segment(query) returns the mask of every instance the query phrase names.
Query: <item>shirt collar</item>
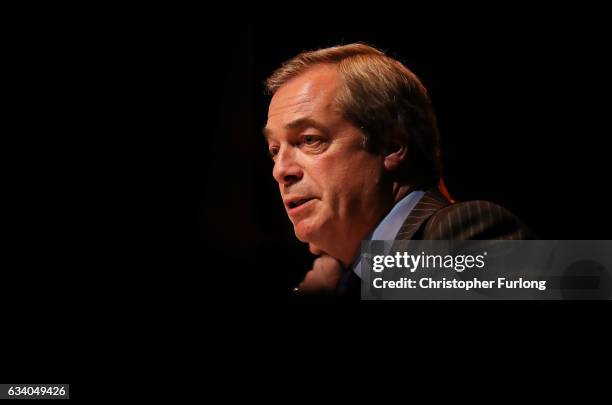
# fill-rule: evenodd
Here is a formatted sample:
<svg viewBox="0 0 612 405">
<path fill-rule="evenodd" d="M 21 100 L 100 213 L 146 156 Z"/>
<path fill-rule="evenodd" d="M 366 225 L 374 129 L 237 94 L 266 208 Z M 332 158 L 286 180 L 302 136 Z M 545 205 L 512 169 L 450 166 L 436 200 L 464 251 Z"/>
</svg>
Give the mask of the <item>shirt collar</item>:
<svg viewBox="0 0 612 405">
<path fill-rule="evenodd" d="M 394 240 L 402 225 L 406 220 L 413 209 L 426 192 L 420 190 L 416 190 L 411 192 L 396 203 L 389 213 L 385 217 L 377 226 L 374 230 L 365 240 Z M 359 276 L 361 276 L 361 270 L 360 266 L 361 260 L 361 256 L 359 256 L 352 267 L 353 271 Z"/>
</svg>

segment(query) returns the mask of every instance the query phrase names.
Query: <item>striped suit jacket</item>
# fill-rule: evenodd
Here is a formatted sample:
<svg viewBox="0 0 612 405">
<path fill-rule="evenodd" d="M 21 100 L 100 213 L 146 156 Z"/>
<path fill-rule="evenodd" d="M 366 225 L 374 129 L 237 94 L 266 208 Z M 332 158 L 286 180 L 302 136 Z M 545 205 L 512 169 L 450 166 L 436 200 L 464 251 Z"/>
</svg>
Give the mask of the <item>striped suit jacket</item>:
<svg viewBox="0 0 612 405">
<path fill-rule="evenodd" d="M 425 194 L 410 213 L 398 232 L 395 240 L 491 240 L 508 239 L 512 240 L 529 239 L 535 239 L 535 235 L 515 216 L 507 210 L 496 204 L 485 201 L 469 201 L 452 203 L 436 189 L 432 189 Z M 360 279 L 351 269 L 347 269 L 341 278 L 337 288 L 338 295 L 360 298 Z"/>
</svg>

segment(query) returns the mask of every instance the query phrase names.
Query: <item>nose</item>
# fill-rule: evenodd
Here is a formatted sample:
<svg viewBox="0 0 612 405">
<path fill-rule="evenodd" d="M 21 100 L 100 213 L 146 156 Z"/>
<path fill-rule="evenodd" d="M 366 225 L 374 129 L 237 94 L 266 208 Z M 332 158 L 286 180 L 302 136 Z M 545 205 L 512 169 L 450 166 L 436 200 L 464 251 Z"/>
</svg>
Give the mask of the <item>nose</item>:
<svg viewBox="0 0 612 405">
<path fill-rule="evenodd" d="M 286 145 L 281 147 L 276 156 L 273 171 L 273 176 L 280 185 L 289 186 L 299 181 L 303 176 L 303 172 L 301 167 L 296 160 L 295 152 L 295 148 Z"/>
</svg>

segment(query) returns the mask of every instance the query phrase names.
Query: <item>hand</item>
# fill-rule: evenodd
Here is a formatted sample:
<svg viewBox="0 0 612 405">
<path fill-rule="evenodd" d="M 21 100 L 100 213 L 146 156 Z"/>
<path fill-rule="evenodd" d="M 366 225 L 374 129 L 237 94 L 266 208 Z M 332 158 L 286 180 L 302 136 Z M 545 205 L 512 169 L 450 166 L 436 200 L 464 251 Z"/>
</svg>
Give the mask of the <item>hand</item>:
<svg viewBox="0 0 612 405">
<path fill-rule="evenodd" d="M 306 275 L 303 281 L 297 286 L 296 293 L 300 295 L 321 294 L 334 294 L 342 273 L 342 264 L 336 259 L 310 243 L 310 252 L 316 255 L 321 255 L 313 262 L 313 268 Z"/>
</svg>

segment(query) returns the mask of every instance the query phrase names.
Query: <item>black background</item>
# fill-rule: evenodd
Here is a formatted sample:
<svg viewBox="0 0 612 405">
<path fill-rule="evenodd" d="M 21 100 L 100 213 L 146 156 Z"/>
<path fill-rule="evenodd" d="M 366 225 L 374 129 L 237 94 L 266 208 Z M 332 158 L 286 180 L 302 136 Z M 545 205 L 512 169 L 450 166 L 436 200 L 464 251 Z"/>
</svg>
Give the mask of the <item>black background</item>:
<svg viewBox="0 0 612 405">
<path fill-rule="evenodd" d="M 427 85 L 440 122 L 447 182 L 451 193 L 461 199 L 487 199 L 501 204 L 520 216 L 544 239 L 608 239 L 610 217 L 607 200 L 610 70 L 606 60 L 608 29 L 599 10 L 504 8 L 410 10 L 380 4 L 363 11 L 353 7 L 334 12 L 312 5 L 281 14 L 269 12 L 267 7 L 219 12 L 157 8 L 121 9 L 31 8 L 18 14 L 7 13 L 5 56 L 9 97 L 4 149 L 6 221 L 2 297 L 7 352 L 3 369 L 16 381 L 72 380 L 74 397 L 86 391 L 102 395 L 97 381 L 144 376 L 130 367 L 153 370 L 162 360 L 197 357 L 202 352 L 184 353 L 225 329 L 205 329 L 214 319 L 230 326 L 240 323 L 233 314 L 249 312 L 244 304 L 236 313 L 223 314 L 237 303 L 284 299 L 313 262 L 305 244 L 298 243 L 284 212 L 260 130 L 265 123 L 268 99 L 263 93 L 263 81 L 281 62 L 304 50 L 361 40 L 381 48 L 410 67 Z M 301 328 L 307 311 L 284 315 L 282 306 L 266 307 Z M 347 324 L 345 308 L 324 307 L 341 328 Z M 158 340 L 164 333 L 180 337 L 168 349 Z M 248 333 L 271 326 L 253 316 Z M 377 317 L 366 317 L 381 329 L 393 323 Z M 452 323 L 454 307 L 440 305 L 447 315 L 442 321 Z"/>
</svg>

